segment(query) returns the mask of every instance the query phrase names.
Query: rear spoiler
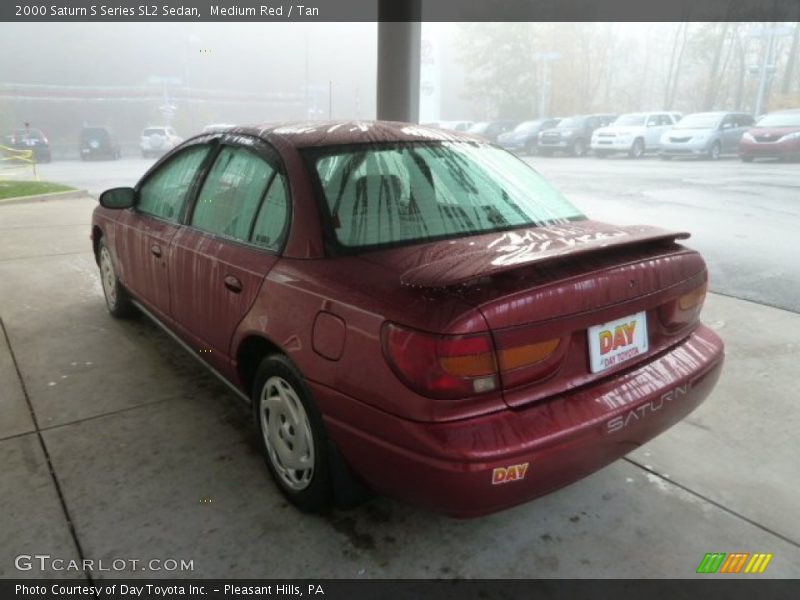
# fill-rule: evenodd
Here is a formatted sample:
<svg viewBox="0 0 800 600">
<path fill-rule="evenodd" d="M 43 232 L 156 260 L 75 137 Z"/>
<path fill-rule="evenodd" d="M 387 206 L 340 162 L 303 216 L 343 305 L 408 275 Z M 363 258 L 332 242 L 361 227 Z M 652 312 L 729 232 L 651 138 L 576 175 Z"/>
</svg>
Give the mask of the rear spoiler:
<svg viewBox="0 0 800 600">
<path fill-rule="evenodd" d="M 505 233 L 487 243 L 481 243 L 480 249 L 448 256 L 410 268 L 401 274 L 401 285 L 414 287 L 437 288 L 461 285 L 480 278 L 487 277 L 530 266 L 537 266 L 566 256 L 577 257 L 609 249 L 651 243 L 672 242 L 689 238 L 689 232 L 675 232 L 648 226 L 616 227 L 598 231 L 591 231 L 569 226 L 553 226 Z"/>
</svg>

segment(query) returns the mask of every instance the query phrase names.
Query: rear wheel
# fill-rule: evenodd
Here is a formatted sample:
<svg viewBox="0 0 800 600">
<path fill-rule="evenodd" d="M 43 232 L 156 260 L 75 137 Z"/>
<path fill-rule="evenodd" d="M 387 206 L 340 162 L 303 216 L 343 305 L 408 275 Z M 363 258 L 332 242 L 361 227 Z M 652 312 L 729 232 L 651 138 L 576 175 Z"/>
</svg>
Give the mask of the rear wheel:
<svg viewBox="0 0 800 600">
<path fill-rule="evenodd" d="M 255 375 L 252 398 L 266 463 L 276 483 L 288 500 L 303 511 L 321 512 L 335 504 L 341 507 L 353 506 L 361 501 L 365 495 L 363 488 L 350 472 L 326 432 L 321 415 L 300 373 L 287 357 L 279 354 L 273 354 L 263 359 Z"/>
<path fill-rule="evenodd" d="M 110 314 L 117 318 L 124 318 L 133 315 L 136 311 L 125 288 L 122 286 L 116 274 L 112 258 L 110 252 L 105 243 L 105 240 L 101 238 L 98 247 L 98 262 L 100 270 L 101 281 L 107 308 Z"/>
<path fill-rule="evenodd" d="M 637 138 L 634 142 L 631 148 L 628 153 L 629 157 L 638 159 L 644 155 L 645 151 L 645 146 L 644 142 L 641 138 Z"/>
</svg>

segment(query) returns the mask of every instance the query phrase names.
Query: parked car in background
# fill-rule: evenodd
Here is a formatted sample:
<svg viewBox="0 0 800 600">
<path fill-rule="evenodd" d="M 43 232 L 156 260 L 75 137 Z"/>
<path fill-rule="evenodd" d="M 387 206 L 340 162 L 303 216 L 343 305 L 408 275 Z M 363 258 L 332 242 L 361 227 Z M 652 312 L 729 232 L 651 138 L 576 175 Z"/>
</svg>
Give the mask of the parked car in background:
<svg viewBox="0 0 800 600">
<path fill-rule="evenodd" d="M 676 125 L 661 136 L 659 155 L 662 159 L 668 160 L 674 157 L 696 157 L 714 160 L 725 154 L 733 154 L 737 152 L 742 135 L 753 123 L 753 117 L 747 113 L 718 111 L 691 114 L 684 117 Z"/>
<path fill-rule="evenodd" d="M 594 114 L 592 115 L 577 115 L 563 119 L 554 127 L 540 132 L 538 140 L 538 154 L 548 156 L 555 152 L 564 152 L 574 156 L 583 156 L 588 152 L 593 132 L 597 129 L 605 126 L 617 119 L 615 114 Z"/>
<path fill-rule="evenodd" d="M 518 125 L 519 121 L 509 120 L 499 120 L 497 121 L 489 121 L 479 122 L 474 124 L 468 128 L 467 132 L 473 135 L 479 136 L 491 142 L 497 142 L 499 135 L 511 130 Z"/>
<path fill-rule="evenodd" d="M 699 320 L 709 277 L 701 255 L 681 243 L 689 234 L 645 226 L 616 226 L 588 219 L 534 170 L 502 148 L 467 135 L 396 123 L 362 121 L 258 126 L 194 137 L 156 163 L 135 187 L 106 190 L 92 216 L 91 238 L 108 310 L 116 318 L 140 309 L 231 385 L 251 406 L 266 465 L 289 502 L 313 512 L 359 499 L 363 483 L 383 494 L 455 516 L 469 517 L 498 511 L 560 488 L 611 463 L 674 425 L 698 407 L 715 385 L 723 366 L 723 341 Z"/>
<path fill-rule="evenodd" d="M 474 124 L 472 121 L 460 120 L 462 121 L 457 120 L 453 121 L 438 121 L 426 124 L 428 126 L 441 129 L 465 132 Z"/>
<path fill-rule="evenodd" d="M 85 126 L 81 128 L 79 135 L 79 152 L 82 160 L 87 160 L 99 158 L 118 159 L 121 157 L 121 149 L 111 129 L 107 127 L 99 126 Z"/>
<path fill-rule="evenodd" d="M 535 154 L 538 146 L 538 134 L 542 131 L 556 126 L 561 119 L 556 118 L 542 119 L 525 121 L 516 126 L 513 130 L 499 135 L 497 140 L 500 145 L 508 150 L 531 155 Z"/>
<path fill-rule="evenodd" d="M 51 146 L 48 139 L 40 129 L 21 128 L 13 131 L 5 137 L 5 145 L 16 150 L 28 150 L 32 151 L 32 157 L 36 162 L 47 163 L 52 160 Z"/>
<path fill-rule="evenodd" d="M 800 158 L 800 109 L 776 111 L 768 114 L 759 119 L 754 126 L 742 135 L 739 147 L 739 155 L 742 161 L 749 162 L 758 157 L 769 158 L 796 159 Z"/>
<path fill-rule="evenodd" d="M 155 126 L 145 128 L 142 133 L 140 143 L 141 152 L 144 158 L 160 156 L 180 144 L 184 140 L 175 131 L 171 126 Z"/>
<path fill-rule="evenodd" d="M 591 137 L 591 148 L 596 156 L 602 157 L 619 152 L 625 153 L 632 158 L 640 158 L 648 152 L 656 152 L 659 148 L 662 135 L 678 121 L 680 117 L 678 113 L 662 112 L 639 112 L 620 115 L 614 122 L 607 126 L 596 129 Z"/>
</svg>

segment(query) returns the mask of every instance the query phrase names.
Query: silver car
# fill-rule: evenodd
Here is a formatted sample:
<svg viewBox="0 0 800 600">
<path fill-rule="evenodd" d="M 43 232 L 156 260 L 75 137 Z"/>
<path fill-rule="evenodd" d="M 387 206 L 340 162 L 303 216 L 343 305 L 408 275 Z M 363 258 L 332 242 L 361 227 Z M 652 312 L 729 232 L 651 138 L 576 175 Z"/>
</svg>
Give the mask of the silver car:
<svg viewBox="0 0 800 600">
<path fill-rule="evenodd" d="M 752 116 L 745 113 L 723 112 L 707 112 L 688 115 L 661 136 L 659 156 L 667 161 L 673 157 L 697 157 L 715 160 L 724 154 L 736 155 L 740 140 L 745 131 L 753 125 L 754 120 Z"/>
</svg>

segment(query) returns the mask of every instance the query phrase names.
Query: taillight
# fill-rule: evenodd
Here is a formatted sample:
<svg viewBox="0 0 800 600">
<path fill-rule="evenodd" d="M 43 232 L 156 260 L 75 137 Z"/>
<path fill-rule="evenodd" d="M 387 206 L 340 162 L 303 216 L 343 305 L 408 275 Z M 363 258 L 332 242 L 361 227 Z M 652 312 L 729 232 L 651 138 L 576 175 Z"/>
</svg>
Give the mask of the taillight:
<svg viewBox="0 0 800 600">
<path fill-rule="evenodd" d="M 404 328 L 388 322 L 384 327 L 382 338 L 386 358 L 397 374 L 409 387 L 423 395 L 440 398 L 457 398 L 494 391 L 498 386 L 496 363 L 491 339 L 488 333 L 462 336 L 441 336 Z"/>
<path fill-rule="evenodd" d="M 496 352 L 491 335 L 487 332 L 473 335 L 442 336 L 409 329 L 388 322 L 384 327 L 382 337 L 384 352 L 389 364 L 404 383 L 422 395 L 438 398 L 458 398 L 491 392 L 498 389 L 501 375 L 505 387 L 531 381 L 550 374 L 558 363 L 558 358 L 563 356 L 561 339 L 557 339 L 534 343 L 527 340 L 516 343 L 514 339 L 504 339 Z"/>
<path fill-rule="evenodd" d="M 680 331 L 697 321 L 704 302 L 707 291 L 707 282 L 703 282 L 701 285 L 687 293 L 659 307 L 659 316 L 662 323 L 669 333 L 675 333 Z"/>
</svg>

